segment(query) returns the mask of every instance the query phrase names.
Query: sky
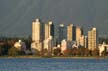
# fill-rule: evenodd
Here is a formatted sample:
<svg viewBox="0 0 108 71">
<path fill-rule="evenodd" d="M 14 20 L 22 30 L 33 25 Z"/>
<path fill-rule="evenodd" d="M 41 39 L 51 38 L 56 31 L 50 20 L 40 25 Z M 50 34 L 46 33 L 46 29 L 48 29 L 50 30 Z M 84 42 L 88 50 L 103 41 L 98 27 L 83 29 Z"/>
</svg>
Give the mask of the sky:
<svg viewBox="0 0 108 71">
<path fill-rule="evenodd" d="M 88 33 L 86 32 L 90 30 L 91 30 L 92 27 L 96 27 L 98 31 L 98 34 L 102 36 L 108 36 L 108 4 L 108 0 L 0 0 L 0 35 L 4 35 L 21 36 L 26 36 L 31 35 L 31 29 L 32 21 L 36 19 L 36 18 L 40 18 L 42 22 L 46 22 L 45 23 L 51 20 L 52 20 L 55 25 L 58 26 L 62 23 L 66 25 L 71 24 L 71 23 L 77 26 L 80 26 L 84 28 L 84 32 Z"/>
</svg>

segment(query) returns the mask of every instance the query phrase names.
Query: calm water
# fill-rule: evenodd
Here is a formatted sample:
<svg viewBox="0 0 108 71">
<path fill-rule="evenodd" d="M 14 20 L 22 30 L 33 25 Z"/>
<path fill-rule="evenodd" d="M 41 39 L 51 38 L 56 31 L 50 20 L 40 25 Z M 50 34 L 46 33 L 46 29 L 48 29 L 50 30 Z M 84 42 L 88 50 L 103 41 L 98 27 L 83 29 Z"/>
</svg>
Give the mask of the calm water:
<svg viewBox="0 0 108 71">
<path fill-rule="evenodd" d="M 0 71 L 108 71 L 108 60 L 106 59 L 98 59 L 100 60 L 94 59 L 70 59 L 72 58 L 68 59 L 56 59 L 58 58 L 54 59 L 43 58 L 39 59 L 35 59 L 19 58 L 15 58 L 17 59 L 13 58 L 13 59 L 1 58 L 0 61 Z"/>
</svg>

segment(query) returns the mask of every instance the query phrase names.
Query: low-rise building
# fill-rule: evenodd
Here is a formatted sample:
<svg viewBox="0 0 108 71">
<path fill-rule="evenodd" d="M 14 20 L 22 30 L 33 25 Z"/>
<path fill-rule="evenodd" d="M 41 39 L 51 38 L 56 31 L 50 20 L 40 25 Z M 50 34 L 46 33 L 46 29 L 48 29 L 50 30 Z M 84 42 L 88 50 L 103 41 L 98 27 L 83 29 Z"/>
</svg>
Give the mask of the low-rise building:
<svg viewBox="0 0 108 71">
<path fill-rule="evenodd" d="M 102 52 L 106 50 L 107 52 L 108 50 L 108 43 L 107 45 L 104 41 L 103 44 L 99 44 L 99 55 L 102 56 Z"/>
<path fill-rule="evenodd" d="M 15 42 L 14 47 L 20 50 L 25 51 L 26 51 L 26 47 L 25 43 L 20 40 L 17 42 Z"/>
<path fill-rule="evenodd" d="M 65 50 L 67 50 L 67 44 L 66 40 L 62 40 L 61 43 L 61 53 L 64 53 Z"/>
</svg>

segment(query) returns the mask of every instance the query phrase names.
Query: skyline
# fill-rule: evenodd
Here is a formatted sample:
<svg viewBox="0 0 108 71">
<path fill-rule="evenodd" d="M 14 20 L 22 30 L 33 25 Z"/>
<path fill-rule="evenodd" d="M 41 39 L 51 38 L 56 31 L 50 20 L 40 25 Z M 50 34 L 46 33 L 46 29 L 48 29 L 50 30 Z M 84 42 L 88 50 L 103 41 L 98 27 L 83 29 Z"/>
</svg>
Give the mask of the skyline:
<svg viewBox="0 0 108 71">
<path fill-rule="evenodd" d="M 55 35 L 54 26 L 53 22 L 51 21 L 47 22 L 49 23 L 44 24 L 44 23 L 39 20 L 41 19 L 35 19 L 32 23 L 32 41 L 34 41 L 30 44 L 32 45 L 31 48 L 33 48 L 33 52 L 35 48 L 36 49 L 39 51 L 40 51 L 46 48 L 47 48 L 48 51 L 52 51 L 51 48 L 56 47 L 60 45 L 61 47 L 61 51 L 62 49 L 62 42 L 63 44 L 63 50 L 68 47 L 69 48 L 73 47 L 74 48 L 78 48 L 82 47 L 87 48 L 90 50 L 95 50 L 93 49 L 97 48 L 98 42 L 98 36 L 97 31 L 95 27 L 92 28 L 92 30 L 88 31 L 88 35 L 86 36 L 82 33 L 84 33 L 82 28 L 79 26 L 75 26 L 72 24 L 68 25 L 66 28 L 66 30 L 63 24 L 61 24 L 57 30 L 59 31 L 57 32 L 56 30 L 56 32 L 58 35 L 59 36 Z M 56 36 L 58 37 L 55 37 Z"/>
<path fill-rule="evenodd" d="M 53 22 L 56 26 L 63 23 L 65 25 L 71 24 L 77 25 L 83 27 L 85 32 L 87 32 L 90 28 L 95 27 L 96 27 L 99 32 L 99 35 L 108 35 L 107 28 L 108 18 L 107 13 L 108 9 L 107 6 L 108 1 L 102 0 L 88 0 L 90 1 L 85 0 L 79 1 L 81 0 L 67 0 L 69 1 L 61 0 L 60 1 L 54 0 L 49 0 L 43 1 L 37 0 L 33 1 L 29 0 L 13 0 L 9 1 L 3 0 L 4 1 L 0 1 L 0 10 L 1 8 L 0 15 L 0 34 L 3 35 L 19 35 L 17 36 L 30 35 L 31 33 L 31 23 L 33 19 L 38 18 L 42 19 L 42 22 L 46 22 L 50 20 L 53 21 Z"/>
</svg>

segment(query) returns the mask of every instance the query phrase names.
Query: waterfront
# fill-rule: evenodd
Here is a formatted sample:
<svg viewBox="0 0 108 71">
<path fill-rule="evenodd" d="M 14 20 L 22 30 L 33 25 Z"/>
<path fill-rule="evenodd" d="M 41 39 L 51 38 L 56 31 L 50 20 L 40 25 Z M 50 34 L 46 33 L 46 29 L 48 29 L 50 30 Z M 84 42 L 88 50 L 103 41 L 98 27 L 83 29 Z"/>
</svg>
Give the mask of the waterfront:
<svg viewBox="0 0 108 71">
<path fill-rule="evenodd" d="M 71 58 L 0 58 L 0 71 L 56 71 L 54 70 L 59 71 L 108 71 L 108 67 L 107 69 L 108 63 L 108 59 L 85 59 L 81 58 L 79 59 L 73 58 L 75 59 Z"/>
</svg>

